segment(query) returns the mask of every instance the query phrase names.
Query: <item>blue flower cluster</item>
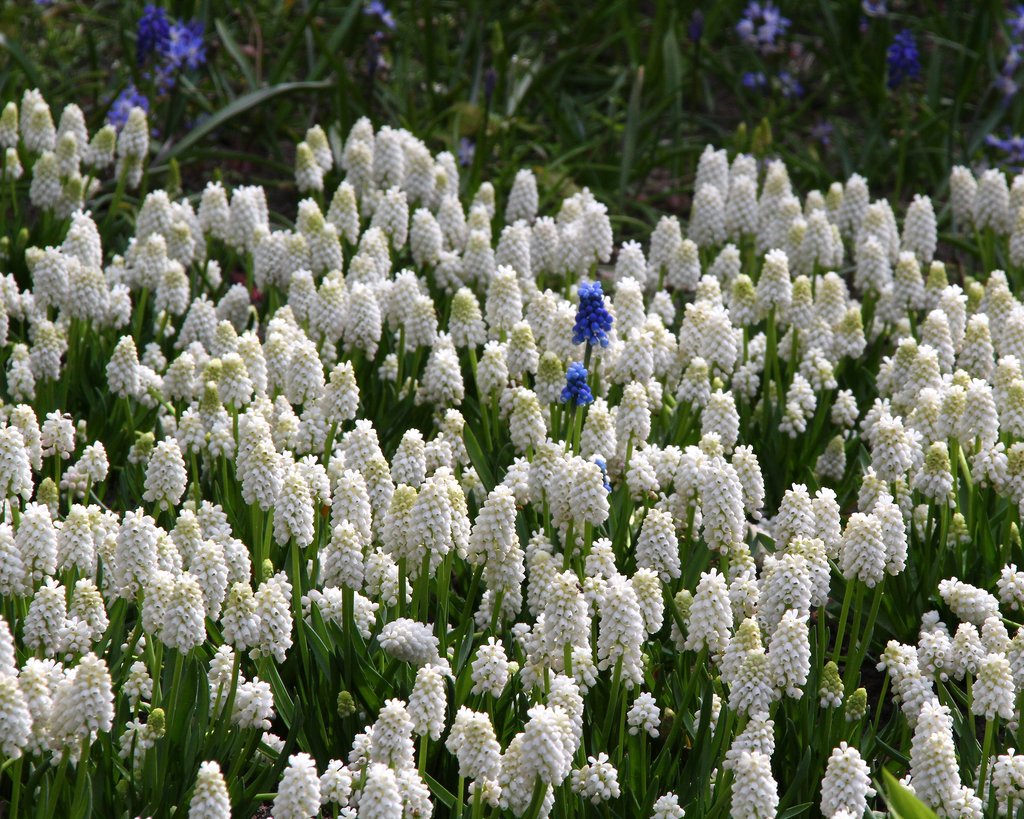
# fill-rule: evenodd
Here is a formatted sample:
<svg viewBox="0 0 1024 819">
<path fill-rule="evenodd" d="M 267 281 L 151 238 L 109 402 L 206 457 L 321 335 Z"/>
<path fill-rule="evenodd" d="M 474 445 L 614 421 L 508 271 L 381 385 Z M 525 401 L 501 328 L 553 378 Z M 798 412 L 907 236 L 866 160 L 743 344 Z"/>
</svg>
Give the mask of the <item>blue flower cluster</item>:
<svg viewBox="0 0 1024 819">
<path fill-rule="evenodd" d="M 779 72 L 777 79 L 782 96 L 787 99 L 796 99 L 802 97 L 804 93 L 804 87 L 791 72 L 784 70 Z"/>
<path fill-rule="evenodd" d="M 1017 93 L 1020 87 L 1016 79 L 1016 74 L 1022 63 L 1022 40 L 1024 40 L 1024 4 L 1017 4 L 1006 18 L 1006 24 L 1011 40 L 998 77 L 995 81 L 995 86 L 1002 94 L 1004 103 L 1008 103 Z"/>
<path fill-rule="evenodd" d="M 173 88 L 178 72 L 184 70 L 196 70 L 206 62 L 206 49 L 203 24 L 196 20 L 171 22 L 163 8 L 147 4 L 138 22 L 137 31 L 137 61 L 142 66 L 150 56 L 156 55 L 157 60 L 154 77 L 158 91 L 162 93 Z"/>
<path fill-rule="evenodd" d="M 774 87 L 785 99 L 797 99 L 803 96 L 805 89 L 793 73 L 783 70 L 770 80 L 764 72 L 745 72 L 741 78 L 741 83 L 745 88 L 755 91 L 764 91 Z"/>
<path fill-rule="evenodd" d="M 993 134 L 989 134 L 985 140 L 987 145 L 1003 153 L 1001 164 L 1013 170 L 1018 171 L 1024 170 L 1024 137 L 1018 135 L 1000 138 Z"/>
<path fill-rule="evenodd" d="M 137 32 L 136 55 L 138 64 L 142 65 L 151 54 L 159 49 L 168 39 L 170 32 L 170 23 L 164 9 L 148 4 L 144 9 L 137 25 Z"/>
<path fill-rule="evenodd" d="M 133 84 L 129 84 L 115 99 L 107 113 L 106 121 L 120 130 L 126 123 L 131 110 L 136 106 L 149 113 L 149 101 Z"/>
<path fill-rule="evenodd" d="M 794 59 L 790 61 L 794 67 L 801 50 L 798 43 L 788 44 L 784 39 L 791 25 L 790 19 L 783 16 L 778 8 L 770 1 L 765 3 L 750 1 L 735 28 L 742 43 L 764 56 L 785 53 Z M 768 75 L 762 70 L 745 72 L 741 78 L 742 85 L 751 91 L 764 92 L 773 90 L 787 99 L 795 99 L 804 95 L 804 88 L 792 71 L 783 69 L 774 75 Z"/>
<path fill-rule="evenodd" d="M 603 292 L 600 282 L 585 282 L 579 285 L 579 305 L 573 330 L 573 344 L 583 343 L 607 347 L 609 343 L 607 333 L 612 328 L 613 319 L 605 306 Z"/>
<path fill-rule="evenodd" d="M 396 29 L 396 24 L 392 14 L 381 0 L 371 0 L 364 8 L 364 13 L 368 15 L 377 17 L 384 26 L 391 30 Z"/>
<path fill-rule="evenodd" d="M 768 86 L 768 81 L 764 72 L 748 72 L 742 74 L 741 81 L 744 87 L 753 90 L 765 90 Z"/>
<path fill-rule="evenodd" d="M 603 484 L 606 491 L 610 494 L 612 490 L 610 483 L 607 476 L 607 465 L 604 459 L 596 455 L 592 460 L 601 470 L 603 478 Z"/>
<path fill-rule="evenodd" d="M 741 19 L 736 26 L 736 30 L 743 42 L 764 54 L 775 53 L 782 50 L 783 44 L 781 40 L 791 25 L 791 21 L 782 15 L 780 11 L 770 0 L 763 4 L 752 0 L 747 6 Z"/>
<path fill-rule="evenodd" d="M 832 124 L 826 121 L 820 121 L 810 128 L 810 134 L 811 138 L 818 142 L 823 146 L 828 147 L 831 143 L 834 128 Z"/>
<path fill-rule="evenodd" d="M 577 406 L 582 406 L 592 403 L 594 398 L 587 381 L 588 375 L 587 369 L 580 362 L 573 362 L 568 368 L 566 374 L 566 385 L 562 390 L 560 398 L 562 403 L 571 403 Z"/>
<path fill-rule="evenodd" d="M 921 70 L 918 50 L 912 32 L 908 29 L 902 29 L 895 37 L 887 52 L 888 70 L 889 74 L 887 84 L 890 89 L 894 89 L 901 85 L 905 79 L 913 79 L 920 76 Z"/>
</svg>

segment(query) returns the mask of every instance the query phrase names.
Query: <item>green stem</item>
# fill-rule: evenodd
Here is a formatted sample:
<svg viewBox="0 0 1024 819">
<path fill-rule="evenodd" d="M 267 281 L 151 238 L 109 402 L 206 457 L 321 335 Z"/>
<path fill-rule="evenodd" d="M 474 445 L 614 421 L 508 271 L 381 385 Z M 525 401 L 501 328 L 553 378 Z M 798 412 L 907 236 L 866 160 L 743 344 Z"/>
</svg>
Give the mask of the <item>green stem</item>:
<svg viewBox="0 0 1024 819">
<path fill-rule="evenodd" d="M 54 817 L 58 816 L 57 809 L 58 800 L 63 790 L 64 781 L 70 756 L 70 753 L 66 748 L 62 754 L 55 778 L 50 787 L 47 800 L 47 816 Z"/>
<path fill-rule="evenodd" d="M 472 819 L 482 819 L 483 813 L 483 792 L 482 783 L 477 783 L 472 802 Z"/>
<path fill-rule="evenodd" d="M 878 615 L 882 598 L 882 583 L 878 583 L 873 591 L 872 603 L 866 626 L 863 632 L 857 631 L 857 652 L 852 662 L 848 662 L 844 675 L 844 690 L 848 690 L 854 678 L 854 674 L 861 666 L 870 648 L 870 644 Z"/>
<path fill-rule="evenodd" d="M 77 810 L 82 806 L 86 788 L 89 782 L 88 773 L 88 764 L 91 747 L 91 736 L 86 736 L 82 741 L 82 749 L 80 757 L 76 765 L 76 777 L 73 801 L 73 805 Z"/>
<path fill-rule="evenodd" d="M 458 819 L 460 819 L 462 815 L 464 806 L 464 797 L 465 779 L 463 776 L 459 776 L 458 781 L 457 795 L 456 799 L 454 816 Z"/>
<path fill-rule="evenodd" d="M 292 539 L 289 546 L 291 552 L 292 574 L 292 592 L 293 600 L 292 604 L 295 621 L 294 625 L 304 668 L 309 668 L 305 635 L 303 627 L 301 598 L 302 594 L 301 571 L 302 551 L 296 542 Z"/>
<path fill-rule="evenodd" d="M 12 793 L 10 805 L 11 816 L 16 816 L 20 815 L 18 812 L 20 799 L 22 782 L 21 783 L 24 759 L 23 755 L 15 762 L 9 774 L 12 781 Z"/>
<path fill-rule="evenodd" d="M 853 595 L 853 586 L 856 581 L 848 580 L 846 584 L 843 602 L 832 659 L 838 665 L 839 662 L 846 624 Z"/>
<path fill-rule="evenodd" d="M 422 778 L 426 770 L 426 766 L 429 743 L 429 734 L 423 734 L 420 739 L 419 758 L 418 762 L 419 772 Z"/>
<path fill-rule="evenodd" d="M 524 815 L 526 819 L 538 819 L 542 807 L 547 793 L 547 785 L 538 778 L 535 780 L 533 793 L 529 807 Z"/>
<path fill-rule="evenodd" d="M 996 722 L 998 718 L 987 719 L 984 735 L 979 777 L 979 797 L 981 797 L 983 804 L 987 799 L 987 791 L 988 787 L 987 776 L 988 763 L 992 750 L 992 746 L 994 739 Z"/>
</svg>

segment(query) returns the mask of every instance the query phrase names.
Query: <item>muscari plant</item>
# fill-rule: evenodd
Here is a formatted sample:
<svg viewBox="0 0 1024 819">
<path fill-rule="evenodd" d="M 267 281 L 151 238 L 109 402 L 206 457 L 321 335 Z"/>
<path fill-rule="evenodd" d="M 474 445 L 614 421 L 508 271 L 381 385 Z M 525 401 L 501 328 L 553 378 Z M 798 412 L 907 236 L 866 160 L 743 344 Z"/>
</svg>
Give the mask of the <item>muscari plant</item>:
<svg viewBox="0 0 1024 819">
<path fill-rule="evenodd" d="M 463 200 L 456 160 L 402 130 L 361 119 L 338 146 L 316 125 L 294 149 L 295 214 L 271 213 L 263 187 L 210 184 L 180 197 L 158 187 L 148 168 L 151 132 L 142 108 L 90 135 L 76 105 L 55 117 L 38 91 L 2 109 L 3 224 L 0 581 L 0 792 L 12 816 L 250 816 L 267 804 L 278 819 L 336 816 L 712 816 L 1013 815 L 1024 797 L 1018 693 L 1024 681 L 1020 512 L 1024 496 L 1024 308 L 1015 296 L 1024 259 L 1024 177 L 951 169 L 949 217 L 919 194 L 901 216 L 858 175 L 799 198 L 783 164 L 707 148 L 700 158 L 690 219 L 662 216 L 645 243 L 615 240 L 608 209 L 584 188 L 544 215 L 535 174 L 523 169 L 507 194 L 485 183 Z M 971 273 L 953 281 L 945 256 Z"/>
<path fill-rule="evenodd" d="M 821 188 L 856 171 L 871 179 L 875 191 L 902 201 L 916 189 L 946 200 L 945 177 L 953 164 L 988 161 L 1016 168 L 1022 161 L 1020 80 L 1023 16 L 1017 3 L 958 1 L 940 5 L 880 1 L 800 0 L 698 4 L 607 2 L 583 18 L 566 4 L 527 2 L 476 4 L 449 0 L 336 3 L 223 2 L 167 3 L 50 0 L 0 9 L 0 95 L 15 99 L 25 87 L 40 87 L 56 108 L 75 101 L 95 118 L 125 116 L 132 105 L 149 105 L 149 121 L 162 145 L 154 160 L 158 170 L 173 157 L 181 163 L 191 191 L 210 178 L 262 184 L 272 198 L 288 195 L 285 168 L 291 161 L 291 147 L 313 121 L 322 121 L 332 141 L 339 144 L 358 117 L 404 125 L 435 147 L 445 146 L 457 156 L 464 195 L 486 180 L 507 190 L 519 168 L 530 167 L 538 177 L 545 210 L 584 184 L 609 206 L 614 226 L 626 238 L 642 238 L 662 213 L 685 211 L 698 158 L 708 140 L 761 159 L 781 157 L 801 189 Z"/>
</svg>

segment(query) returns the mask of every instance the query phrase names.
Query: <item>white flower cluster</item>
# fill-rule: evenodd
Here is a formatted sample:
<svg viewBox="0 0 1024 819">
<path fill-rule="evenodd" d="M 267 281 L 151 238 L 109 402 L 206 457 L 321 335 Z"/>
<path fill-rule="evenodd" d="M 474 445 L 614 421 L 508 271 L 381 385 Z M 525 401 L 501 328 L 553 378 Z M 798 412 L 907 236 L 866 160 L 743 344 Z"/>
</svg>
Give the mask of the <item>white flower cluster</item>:
<svg viewBox="0 0 1024 819">
<path fill-rule="evenodd" d="M 405 131 L 360 120 L 342 141 L 313 126 L 296 148 L 294 213 L 272 215 L 264 188 L 210 183 L 192 198 L 152 189 L 140 200 L 131 237 L 106 236 L 87 207 L 104 166 L 130 191 L 141 184 L 150 141 L 144 113 L 136 108 L 119 134 L 106 127 L 89 140 L 81 110 L 69 105 L 57 125 L 36 91 L 0 116 L 4 175 L 64 221 L 42 247 L 9 248 L 13 271 L 0 280 L 0 339 L 6 376 L 0 411 L 0 596 L 0 751 L 33 767 L 78 760 L 99 734 L 110 734 L 136 773 L 179 750 L 181 674 L 206 674 L 210 742 L 238 733 L 258 751 L 250 767 L 196 758 L 188 815 L 216 818 L 274 763 L 282 773 L 272 809 L 279 819 L 308 819 L 326 810 L 368 817 L 428 816 L 455 791 L 475 808 L 546 817 L 561 798 L 600 804 L 649 796 L 656 818 L 719 809 L 739 818 L 773 816 L 799 774 L 826 817 L 861 816 L 871 805 L 877 752 L 860 671 L 877 661 L 909 726 L 907 785 L 942 817 L 978 816 L 990 794 L 1004 811 L 1024 798 L 1024 769 L 1007 742 L 1024 676 L 1024 635 L 1005 626 L 1024 601 L 1018 522 L 1024 511 L 1024 305 L 1014 296 L 1024 252 L 1024 183 L 957 168 L 950 180 L 956 221 L 1008 243 L 1010 269 L 952 281 L 941 259 L 932 200 L 917 195 L 902 218 L 858 176 L 799 198 L 782 163 L 708 149 L 700 158 L 690 223 L 663 216 L 646 243 L 615 240 L 607 208 L 584 188 L 542 215 L 536 175 L 520 170 L 507 193 L 484 182 L 465 206 L 457 162 Z M 988 726 L 989 758 L 964 782 L 952 708 L 965 702 Z M 721 756 L 712 779 L 689 790 L 675 759 L 713 741 Z M 304 707 L 337 696 L 324 741 Z M 785 767 L 809 737 L 819 743 L 798 775 Z M 920 624 L 917 646 L 884 639 L 897 631 Z M 635 792 L 649 776 L 651 760 L 661 794 Z"/>
</svg>

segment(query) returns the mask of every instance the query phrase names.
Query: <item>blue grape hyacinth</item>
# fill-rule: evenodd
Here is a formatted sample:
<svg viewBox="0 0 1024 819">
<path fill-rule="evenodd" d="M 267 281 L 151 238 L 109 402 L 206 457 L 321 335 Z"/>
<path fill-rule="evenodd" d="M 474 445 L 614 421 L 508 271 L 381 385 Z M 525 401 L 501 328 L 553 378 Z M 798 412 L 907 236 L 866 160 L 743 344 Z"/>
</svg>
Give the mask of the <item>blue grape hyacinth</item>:
<svg viewBox="0 0 1024 819">
<path fill-rule="evenodd" d="M 192 70 L 197 69 L 206 62 L 206 49 L 204 41 L 204 26 L 199 20 L 193 20 L 189 22 L 178 21 L 170 29 L 164 54 L 167 61 L 177 67 L 182 67 Z"/>
<path fill-rule="evenodd" d="M 887 61 L 889 70 L 888 87 L 894 89 L 901 85 L 905 79 L 912 79 L 918 77 L 921 71 L 918 50 L 912 32 L 908 29 L 904 29 L 896 35 L 887 52 Z"/>
<path fill-rule="evenodd" d="M 125 125 L 132 108 L 138 107 L 149 113 L 150 106 L 149 101 L 133 84 L 126 87 L 118 96 L 111 105 L 105 120 L 119 130 Z"/>
<path fill-rule="evenodd" d="M 592 460 L 601 469 L 603 480 L 603 484 L 606 491 L 610 494 L 612 490 L 607 474 L 607 465 L 605 460 L 599 456 L 594 456 Z"/>
<path fill-rule="evenodd" d="M 607 333 L 612 328 L 613 319 L 605 306 L 603 292 L 600 282 L 585 282 L 579 285 L 579 303 L 573 333 L 573 344 L 587 343 L 607 347 L 609 343 Z"/>
<path fill-rule="evenodd" d="M 141 65 L 151 53 L 162 50 L 170 34 L 170 22 L 164 9 L 151 5 L 147 5 L 138 21 L 137 28 L 137 35 L 136 54 L 137 62 Z"/>
<path fill-rule="evenodd" d="M 582 406 L 592 403 L 594 398 L 587 381 L 588 375 L 587 369 L 580 362 L 573 362 L 568 368 L 566 375 L 566 385 L 562 390 L 560 398 L 563 403 L 571 403 L 577 406 Z"/>
<path fill-rule="evenodd" d="M 177 72 L 185 70 L 196 70 L 206 63 L 206 48 L 203 23 L 197 20 L 186 21 L 181 19 L 172 22 L 163 8 L 147 4 L 137 24 L 136 56 L 139 65 L 143 65 L 153 54 L 157 58 L 152 69 L 143 75 L 148 79 L 153 79 L 159 93 L 165 93 L 175 86 Z"/>
<path fill-rule="evenodd" d="M 777 7 L 770 0 L 764 4 L 751 1 L 744 10 L 743 16 L 736 25 L 736 30 L 744 44 L 753 48 L 763 54 L 777 53 L 783 49 L 783 39 L 791 24 L 790 20 L 782 15 Z"/>
</svg>

